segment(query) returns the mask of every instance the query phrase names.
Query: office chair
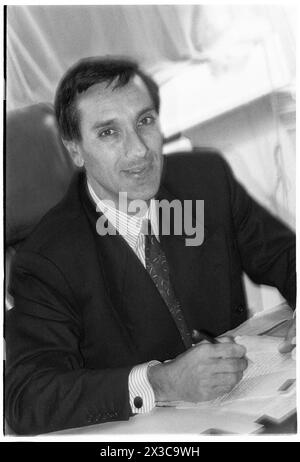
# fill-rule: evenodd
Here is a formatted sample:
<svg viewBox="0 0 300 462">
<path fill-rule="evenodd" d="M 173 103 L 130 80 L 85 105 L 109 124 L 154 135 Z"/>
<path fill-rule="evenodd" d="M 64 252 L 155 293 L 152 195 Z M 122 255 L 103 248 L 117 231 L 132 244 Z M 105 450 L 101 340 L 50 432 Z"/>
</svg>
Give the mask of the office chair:
<svg viewBox="0 0 300 462">
<path fill-rule="evenodd" d="M 6 120 L 6 131 L 5 174 L 5 262 L 6 304 L 7 310 L 13 306 L 13 301 L 8 291 L 11 264 L 17 249 L 21 242 L 29 235 L 45 213 L 57 203 L 66 192 L 75 168 L 59 136 L 54 115 L 54 110 L 51 104 L 40 103 L 8 112 Z"/>
</svg>

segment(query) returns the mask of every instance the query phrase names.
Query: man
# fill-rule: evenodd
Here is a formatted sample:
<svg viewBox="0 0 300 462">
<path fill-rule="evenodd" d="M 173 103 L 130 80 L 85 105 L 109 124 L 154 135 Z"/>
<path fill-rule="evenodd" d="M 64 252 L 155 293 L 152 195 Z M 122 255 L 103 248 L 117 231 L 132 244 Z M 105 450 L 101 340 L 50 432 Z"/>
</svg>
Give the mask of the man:
<svg viewBox="0 0 300 462">
<path fill-rule="evenodd" d="M 240 380 L 247 365 L 245 348 L 226 336 L 220 338 L 220 343 L 201 342 L 201 330 L 217 336 L 236 326 L 246 319 L 246 306 L 241 278 L 243 270 L 256 282 L 276 286 L 291 304 L 295 305 L 295 246 L 293 234 L 252 200 L 235 180 L 223 159 L 216 152 L 199 150 L 189 154 L 162 157 L 163 138 L 158 124 L 159 99 L 156 84 L 132 62 L 110 58 L 81 60 L 68 71 L 60 83 L 56 94 L 55 111 L 62 139 L 74 162 L 82 171 L 75 177 L 65 198 L 45 216 L 20 251 L 15 262 L 11 288 L 16 306 L 9 312 L 6 329 L 7 351 L 6 412 L 8 423 L 18 433 L 39 433 L 115 420 L 127 419 L 134 414 L 149 411 L 160 401 L 183 400 L 196 402 L 214 398 L 228 391 Z M 203 200 L 205 205 L 204 241 L 199 245 L 186 245 L 186 232 L 178 234 L 172 222 L 168 234 L 162 232 L 155 200 L 168 203 Z M 140 213 L 124 213 L 120 208 L 119 193 L 127 193 L 128 211 L 135 200 L 141 202 Z M 109 233 L 103 233 L 104 223 L 111 224 Z M 291 341 L 287 340 L 284 348 L 289 351 Z M 194 207 L 191 219 L 197 221 Z"/>
</svg>

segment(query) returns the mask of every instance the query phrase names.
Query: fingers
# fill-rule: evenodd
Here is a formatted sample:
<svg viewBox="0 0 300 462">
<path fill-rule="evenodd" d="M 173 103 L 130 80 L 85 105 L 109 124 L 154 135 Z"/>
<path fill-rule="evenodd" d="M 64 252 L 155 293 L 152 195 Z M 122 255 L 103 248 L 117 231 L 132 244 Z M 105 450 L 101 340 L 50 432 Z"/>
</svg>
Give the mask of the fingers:
<svg viewBox="0 0 300 462">
<path fill-rule="evenodd" d="M 280 344 L 278 348 L 279 352 L 283 353 L 287 353 L 293 350 L 296 344 L 296 324 L 295 319 L 294 319 L 287 333 L 285 340 Z"/>
<path fill-rule="evenodd" d="M 209 387 L 207 383 L 206 386 L 201 385 L 201 398 L 194 401 L 206 401 L 217 398 L 217 397 L 229 392 L 239 383 L 243 376 L 243 372 L 240 371 L 233 374 L 214 374 L 211 378 L 209 382 Z"/>
<path fill-rule="evenodd" d="M 286 353 L 290 352 L 294 349 L 296 342 L 295 337 L 292 339 L 287 339 L 282 342 L 279 346 L 278 349 L 280 353 Z"/>
<path fill-rule="evenodd" d="M 216 386 L 230 387 L 232 388 L 233 387 L 241 380 L 243 376 L 243 372 L 241 371 L 240 371 L 233 374 L 220 374 L 218 378 L 218 385 Z"/>
<path fill-rule="evenodd" d="M 228 383 L 219 384 L 215 387 L 213 387 L 213 391 L 214 397 L 215 398 L 219 396 L 226 394 L 224 393 L 229 393 L 237 384 L 239 381 L 237 378 L 236 380 L 228 381 Z"/>
<path fill-rule="evenodd" d="M 203 358 L 241 358 L 245 356 L 246 352 L 246 348 L 242 345 L 237 344 L 231 341 L 224 341 L 224 342 L 216 344 L 203 343 L 199 344 L 194 347 L 195 351 Z"/>
<path fill-rule="evenodd" d="M 214 389 L 217 393 L 218 396 L 228 392 L 240 382 L 246 369 L 248 365 L 248 362 L 246 358 L 229 358 L 225 359 L 220 359 L 212 361 L 212 364 L 214 364 L 214 373 L 213 377 Z"/>
<path fill-rule="evenodd" d="M 215 398 L 229 392 L 239 383 L 243 376 L 243 372 L 238 372 L 234 374 L 222 374 L 216 375 L 217 379 L 217 380 L 212 388 L 212 393 L 214 397 Z"/>
<path fill-rule="evenodd" d="M 290 340 L 291 341 L 294 337 L 295 339 L 296 333 L 296 319 L 293 319 L 292 323 L 289 329 L 288 330 L 286 337 L 286 340 Z"/>
<path fill-rule="evenodd" d="M 215 365 L 215 373 L 219 373 L 217 374 L 224 373 L 235 373 L 242 372 L 246 370 L 248 366 L 248 362 L 246 358 L 242 358 L 236 359 L 229 358 L 227 359 L 220 359 L 216 361 L 218 361 Z"/>
</svg>

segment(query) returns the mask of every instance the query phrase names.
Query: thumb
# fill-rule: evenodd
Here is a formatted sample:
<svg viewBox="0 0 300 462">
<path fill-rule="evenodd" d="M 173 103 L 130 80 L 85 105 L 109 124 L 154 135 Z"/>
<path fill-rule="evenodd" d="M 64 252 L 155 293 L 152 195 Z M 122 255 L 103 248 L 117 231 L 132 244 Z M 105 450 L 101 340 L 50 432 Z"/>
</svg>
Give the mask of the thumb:
<svg viewBox="0 0 300 462">
<path fill-rule="evenodd" d="M 280 353 L 286 353 L 292 351 L 296 344 L 296 323 L 294 319 L 290 327 L 284 340 L 279 346 L 278 348 Z"/>
</svg>

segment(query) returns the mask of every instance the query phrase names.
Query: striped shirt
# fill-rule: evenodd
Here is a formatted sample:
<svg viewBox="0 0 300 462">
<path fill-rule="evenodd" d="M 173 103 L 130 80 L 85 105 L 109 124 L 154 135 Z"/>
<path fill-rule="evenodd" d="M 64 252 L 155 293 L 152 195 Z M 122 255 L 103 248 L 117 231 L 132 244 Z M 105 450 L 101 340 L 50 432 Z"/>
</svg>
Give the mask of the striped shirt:
<svg viewBox="0 0 300 462">
<path fill-rule="evenodd" d="M 127 242 L 142 263 L 146 268 L 145 257 L 145 237 L 143 231 L 143 224 L 145 219 L 150 220 L 152 231 L 158 240 L 158 228 L 157 211 L 155 201 L 151 198 L 150 205 L 143 217 L 135 215 L 131 216 L 113 207 L 108 203 L 103 201 L 98 197 L 89 182 L 88 187 L 90 195 L 97 206 L 97 210 L 103 213 L 110 223 Z M 157 360 L 135 366 L 130 372 L 128 381 L 130 405 L 133 413 L 145 413 L 151 411 L 155 405 L 155 398 L 153 390 L 148 379 L 147 371 L 152 365 L 159 364 Z M 136 398 L 141 398 L 141 400 L 136 400 Z M 136 407 L 137 402 L 139 407 Z"/>
</svg>

